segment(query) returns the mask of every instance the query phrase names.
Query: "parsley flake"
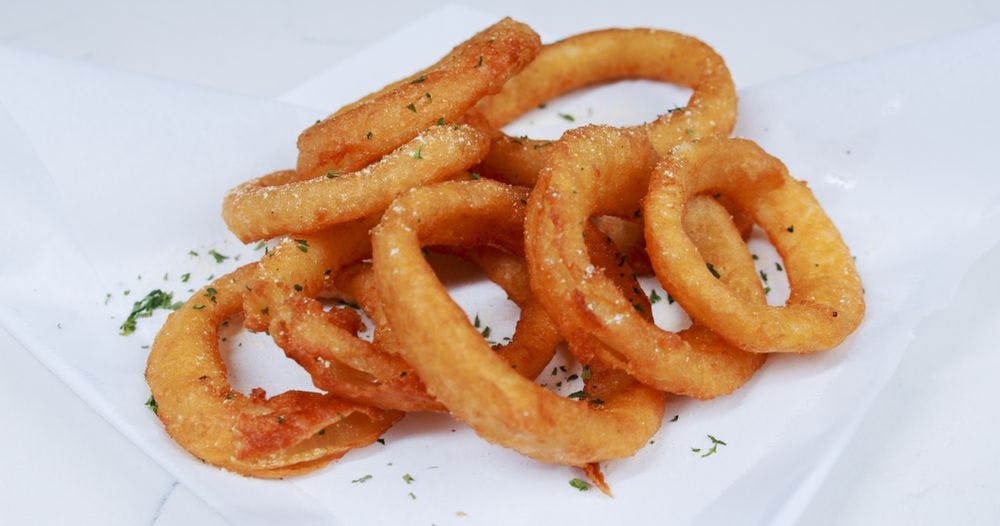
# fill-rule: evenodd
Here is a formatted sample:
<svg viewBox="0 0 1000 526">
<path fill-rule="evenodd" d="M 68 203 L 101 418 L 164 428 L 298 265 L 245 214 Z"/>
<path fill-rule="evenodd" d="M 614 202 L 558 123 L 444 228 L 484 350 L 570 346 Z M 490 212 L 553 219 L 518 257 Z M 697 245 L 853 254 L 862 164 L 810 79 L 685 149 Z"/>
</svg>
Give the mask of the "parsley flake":
<svg viewBox="0 0 1000 526">
<path fill-rule="evenodd" d="M 659 295 L 655 289 L 653 289 L 650 294 L 649 296 L 649 300 L 651 304 L 655 304 L 661 300 L 662 299 Z"/>
<path fill-rule="evenodd" d="M 577 478 L 575 478 L 569 481 L 569 485 L 576 489 L 580 491 L 588 491 L 592 485 L 584 480 Z"/>
<path fill-rule="evenodd" d="M 221 263 L 231 257 L 226 256 L 218 252 L 214 249 L 210 249 L 207 253 L 215 259 L 216 263 Z"/>
<path fill-rule="evenodd" d="M 406 106 L 410 111 L 415 112 L 417 111 L 415 105 L 412 103 L 411 103 Z"/>
<path fill-rule="evenodd" d="M 569 398 L 578 399 L 585 399 L 589 397 L 589 394 L 585 391 L 581 390 L 575 392 L 568 395 Z"/>
<path fill-rule="evenodd" d="M 352 480 L 351 483 L 364 483 L 373 478 L 372 474 L 367 474 L 357 479 Z"/>
<path fill-rule="evenodd" d="M 721 274 L 717 271 L 712 263 L 706 263 L 707 268 L 713 276 L 717 279 L 721 278 Z"/>
<path fill-rule="evenodd" d="M 717 453 L 718 446 L 727 446 L 727 443 L 717 438 L 710 434 L 706 435 L 711 441 L 711 448 L 705 451 L 700 457 L 704 458 Z M 702 451 L 702 448 L 697 448 L 691 447 L 692 452 L 698 453 Z"/>
<path fill-rule="evenodd" d="M 125 336 L 133 333 L 136 328 L 136 322 L 138 318 L 147 318 L 152 316 L 154 310 L 159 309 L 176 310 L 182 306 L 182 302 L 172 303 L 172 293 L 167 293 L 159 289 L 154 289 L 143 298 L 133 304 L 132 310 L 120 327 L 119 334 Z"/>
<path fill-rule="evenodd" d="M 295 242 L 299 250 L 304 253 L 307 253 L 309 249 L 309 244 L 307 240 L 303 239 L 294 239 Z"/>
<path fill-rule="evenodd" d="M 422 75 L 418 77 L 418 78 L 411 81 L 410 84 L 417 84 L 425 82 L 426 78 L 424 75 Z"/>
<path fill-rule="evenodd" d="M 407 473 L 402 476 L 402 480 L 407 484 L 411 484 L 413 483 L 415 479 L 408 473 Z"/>
<path fill-rule="evenodd" d="M 150 395 L 149 399 L 144 404 L 149 410 L 158 415 L 158 405 L 153 395 Z"/>
<path fill-rule="evenodd" d="M 418 147 L 416 151 L 411 154 L 411 157 L 415 159 L 423 159 L 422 155 L 422 151 L 423 145 L 422 145 Z"/>
<path fill-rule="evenodd" d="M 575 117 L 571 114 L 565 113 L 558 113 L 559 117 L 569 122 L 573 122 L 575 121 Z"/>
</svg>

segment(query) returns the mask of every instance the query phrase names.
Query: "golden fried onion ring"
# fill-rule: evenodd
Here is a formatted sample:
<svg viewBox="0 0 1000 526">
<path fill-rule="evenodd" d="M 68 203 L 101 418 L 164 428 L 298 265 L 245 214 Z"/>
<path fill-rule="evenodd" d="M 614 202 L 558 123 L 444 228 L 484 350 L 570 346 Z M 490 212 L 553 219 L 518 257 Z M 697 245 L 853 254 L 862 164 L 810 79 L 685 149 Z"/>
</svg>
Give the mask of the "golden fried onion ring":
<svg viewBox="0 0 1000 526">
<path fill-rule="evenodd" d="M 811 352 L 834 347 L 858 327 L 865 310 L 862 285 L 851 254 L 837 230 L 804 182 L 792 179 L 783 163 L 765 152 L 752 141 L 740 139 L 707 139 L 677 147 L 672 155 L 656 168 L 644 206 L 649 253 L 658 277 L 690 315 L 739 347 L 752 352 Z M 784 307 L 749 302 L 711 275 L 680 223 L 691 199 L 700 195 L 723 192 L 764 230 L 784 261 L 792 293 Z"/>
<path fill-rule="evenodd" d="M 590 463 L 629 456 L 645 444 L 661 423 L 664 394 L 640 384 L 619 371 L 592 365 L 593 374 L 585 389 L 601 404 L 563 398 L 519 376 L 508 364 L 494 353 L 448 294 L 422 255 L 421 246 L 444 244 L 519 244 L 523 218 L 525 191 L 488 180 L 472 182 L 447 182 L 413 190 L 396 200 L 373 232 L 373 260 L 380 296 L 395 299 L 382 306 L 400 344 L 401 355 L 415 368 L 431 393 L 454 415 L 471 426 L 481 437 L 542 461 L 583 467 Z"/>
<path fill-rule="evenodd" d="M 297 140 L 300 153 L 296 169 L 298 176 L 304 179 L 323 175 L 329 171 L 352 172 L 370 164 L 413 138 L 421 131 L 441 122 L 453 123 L 483 97 L 497 92 L 509 78 L 523 69 L 536 55 L 541 45 L 538 35 L 529 27 L 508 17 L 477 34 L 456 48 L 434 65 L 414 75 L 391 84 L 381 90 L 343 108 L 326 119 L 305 130 Z"/>
<path fill-rule="evenodd" d="M 699 137 L 730 134 L 735 124 L 737 100 L 733 81 L 724 61 L 710 46 L 692 37 L 668 31 L 648 29 L 607 29 L 580 34 L 543 46 L 537 57 L 522 72 L 510 79 L 499 93 L 481 100 L 466 118 L 471 123 L 489 129 L 497 130 L 538 105 L 572 90 L 591 85 L 625 79 L 643 78 L 690 87 L 693 91 L 686 106 L 668 110 L 653 122 L 637 127 L 647 131 L 655 149 L 664 156 L 673 145 Z M 547 158 L 551 141 L 513 138 L 498 132 L 488 155 L 477 170 L 487 176 L 515 184 L 532 186 Z"/>
<path fill-rule="evenodd" d="M 417 374 L 397 354 L 397 340 L 382 333 L 373 344 L 359 338 L 356 332 L 331 323 L 318 302 L 299 295 L 289 295 L 284 302 L 271 306 L 271 334 L 282 348 L 312 376 L 315 386 L 342 397 L 378 407 L 408 411 L 447 411 L 425 389 Z M 485 246 L 471 258 L 486 269 L 489 276 L 504 289 L 521 309 L 521 316 L 510 344 L 496 346 L 496 353 L 508 362 L 510 368 L 532 380 L 549 362 L 562 339 L 542 307 L 530 292 L 525 264 L 520 258 Z M 363 298 L 359 305 L 376 321 L 376 332 L 382 332 L 387 326 L 383 317 L 384 307 L 377 295 L 374 274 L 369 264 L 358 264 L 337 276 L 342 288 L 356 298 Z"/>
<path fill-rule="evenodd" d="M 312 471 L 341 456 L 351 449 L 370 444 L 403 415 L 399 412 L 376 409 L 341 400 L 329 394 L 298 391 L 289 391 L 269 399 L 257 388 L 249 398 L 233 390 L 227 380 L 226 368 L 218 349 L 218 325 L 241 310 L 243 292 L 255 273 L 255 265 L 246 265 L 195 293 L 182 308 L 171 315 L 155 339 L 147 363 L 146 378 L 158 406 L 157 414 L 169 434 L 183 447 L 203 461 L 245 475 L 267 478 L 278 478 Z"/>
<path fill-rule="evenodd" d="M 412 187 L 442 180 L 477 163 L 489 149 L 489 139 L 484 133 L 467 126 L 433 126 L 379 161 L 353 173 L 345 174 L 333 172 L 306 180 L 297 181 L 298 175 L 291 171 L 277 172 L 239 185 L 226 195 L 223 205 L 223 218 L 230 230 L 243 242 L 265 239 L 284 234 L 315 232 L 327 227 L 381 213 L 395 197 Z"/>
<path fill-rule="evenodd" d="M 648 179 L 657 157 L 645 133 L 640 130 L 590 126 L 569 131 L 553 147 L 550 158 L 531 195 L 525 227 L 525 247 L 533 290 L 571 343 L 574 334 L 588 334 L 603 344 L 591 350 L 607 363 L 624 370 L 646 384 L 670 392 L 705 399 L 732 392 L 752 376 L 763 361 L 760 356 L 740 351 L 697 323 L 680 333 L 667 332 L 650 323 L 610 280 L 603 276 L 588 255 L 584 239 L 585 225 L 590 217 L 603 215 L 633 218 L 648 185 Z M 684 222 L 703 252 L 720 269 L 727 285 L 749 301 L 765 304 L 764 292 L 747 249 L 725 209 L 711 201 Z"/>
</svg>

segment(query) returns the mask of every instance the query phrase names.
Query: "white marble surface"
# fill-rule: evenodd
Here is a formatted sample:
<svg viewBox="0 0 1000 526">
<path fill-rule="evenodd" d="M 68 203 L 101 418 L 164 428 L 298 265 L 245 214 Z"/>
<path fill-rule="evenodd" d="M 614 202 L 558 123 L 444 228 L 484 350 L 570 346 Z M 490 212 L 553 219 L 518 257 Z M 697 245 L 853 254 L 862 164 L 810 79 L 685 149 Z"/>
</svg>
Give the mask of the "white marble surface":
<svg viewBox="0 0 1000 526">
<path fill-rule="evenodd" d="M 0 40 L 2 44 L 269 98 L 280 95 L 332 64 L 443 2 L 338 5 L 330 2 L 147 2 L 0 1 Z M 946 312 L 925 331 L 962 334 L 961 344 L 945 355 L 938 349 L 914 346 L 803 519 L 810 524 L 903 523 L 994 523 L 1000 520 L 1000 506 L 991 496 L 997 494 L 1000 450 L 992 438 L 999 426 L 985 417 L 998 392 L 989 372 L 996 370 L 1000 356 L 986 351 L 1000 334 L 1000 309 L 989 312 Z M 5 358 L 0 374 L 0 407 L 9 420 L 0 442 L 0 505 L 7 523 L 166 524 L 218 524 L 224 520 L 171 477 L 86 406 L 5 332 L 0 331 L 0 350 Z M 692 33 L 713 44 L 724 55 L 741 87 L 1000 20 L 1000 4 L 967 0 L 944 5 L 898 1 L 870 3 L 853 0 L 834 3 L 779 1 L 744 7 L 745 3 L 617 2 L 613 13 L 604 4 L 505 2 L 504 11 L 553 35 L 599 27 L 649 25 Z M 967 283 L 958 294 L 996 297 L 998 292 Z M 981 263 L 984 273 L 996 268 L 1000 258 L 994 253 Z M 494 12 L 501 8 L 482 1 L 466 3 Z"/>
</svg>

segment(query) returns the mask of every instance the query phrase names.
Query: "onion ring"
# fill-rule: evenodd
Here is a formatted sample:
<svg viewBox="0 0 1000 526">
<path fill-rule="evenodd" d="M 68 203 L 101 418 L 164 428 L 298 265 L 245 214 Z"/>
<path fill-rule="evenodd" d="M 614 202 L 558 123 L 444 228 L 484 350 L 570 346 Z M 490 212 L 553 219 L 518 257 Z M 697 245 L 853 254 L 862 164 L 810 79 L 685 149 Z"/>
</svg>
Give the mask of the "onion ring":
<svg viewBox="0 0 1000 526">
<path fill-rule="evenodd" d="M 396 82 L 340 110 L 326 119 L 305 130 L 298 139 L 299 155 L 296 171 L 299 178 L 306 179 L 322 175 L 329 171 L 352 172 L 367 165 L 414 138 L 420 131 L 442 122 L 452 123 L 484 96 L 498 92 L 506 81 L 525 67 L 536 55 L 541 46 L 538 35 L 527 26 L 505 17 L 457 47 L 437 63 L 413 76 Z"/>
<path fill-rule="evenodd" d="M 312 471 L 341 456 L 351 449 L 370 444 L 403 415 L 399 412 L 379 410 L 344 401 L 327 394 L 298 391 L 289 391 L 269 399 L 257 388 L 249 398 L 232 390 L 226 378 L 226 369 L 218 350 L 218 325 L 241 310 L 243 292 L 255 273 L 254 265 L 246 265 L 195 293 L 182 308 L 171 315 L 155 339 L 147 363 L 146 378 L 158 406 L 157 415 L 175 441 L 202 461 L 249 476 L 276 478 Z"/>
<path fill-rule="evenodd" d="M 311 376 L 316 386 L 341 397 L 382 408 L 409 411 L 446 411 L 426 391 L 418 376 L 396 353 L 395 340 L 382 333 L 376 343 L 370 343 L 328 321 L 319 303 L 301 296 L 291 296 L 282 303 L 271 307 L 271 334 L 289 357 L 299 363 Z M 548 364 L 562 338 L 541 306 L 529 291 L 525 264 L 520 258 L 484 247 L 473 259 L 490 271 L 489 276 L 504 288 L 521 309 L 521 316 L 510 344 L 496 346 L 496 353 L 509 363 L 509 367 L 531 380 Z M 384 308 L 378 298 L 371 298 L 375 288 L 374 275 L 369 264 L 358 264 L 340 275 L 338 281 L 344 289 L 356 297 L 366 298 L 360 305 L 376 322 L 376 332 L 382 332 L 387 325 L 378 321 Z"/>
<path fill-rule="evenodd" d="M 312 375 L 315 386 L 344 398 L 377 407 L 407 411 L 444 411 L 443 407 L 428 394 L 419 378 L 404 361 L 395 355 L 395 344 L 386 335 L 388 327 L 383 321 L 371 271 L 364 265 L 356 265 L 343 271 L 343 267 L 368 255 L 370 244 L 367 232 L 370 220 L 337 227 L 323 234 L 283 241 L 261 260 L 257 277 L 245 298 L 246 310 L 257 313 L 246 322 L 258 331 L 267 329 L 278 345 Z M 561 337 L 531 293 L 523 259 L 485 247 L 469 250 L 467 256 L 483 268 L 521 308 L 522 315 L 511 343 L 499 348 L 497 352 L 511 363 L 512 368 L 532 379 L 549 362 Z M 309 297 L 323 294 L 335 288 L 352 295 L 376 322 L 376 341 L 372 344 L 357 337 L 357 327 L 331 320 L 340 310 L 324 312 L 321 304 Z"/>
<path fill-rule="evenodd" d="M 477 163 L 486 153 L 490 141 L 484 133 L 467 126 L 433 126 L 379 161 L 353 173 L 341 174 L 333 172 L 306 180 L 297 181 L 298 174 L 291 171 L 277 172 L 239 185 L 226 195 L 223 205 L 223 218 L 230 230 L 244 243 L 284 234 L 316 232 L 330 226 L 381 213 L 396 196 L 412 187 L 442 180 Z"/>
<path fill-rule="evenodd" d="M 648 29 L 607 29 L 580 34 L 543 46 L 537 57 L 520 73 L 509 80 L 498 94 L 482 99 L 467 116 L 468 122 L 486 129 L 497 130 L 538 105 L 567 92 L 590 85 L 632 78 L 642 78 L 687 86 L 693 90 L 686 107 L 669 110 L 650 123 L 636 127 L 647 131 L 655 149 L 665 156 L 673 145 L 699 137 L 730 134 L 735 124 L 737 100 L 733 81 L 723 59 L 708 45 L 695 38 L 668 31 Z M 498 132 L 488 155 L 476 170 L 489 177 L 524 186 L 533 185 L 548 156 L 552 142 L 510 137 Z"/>
<path fill-rule="evenodd" d="M 623 369 L 643 383 L 670 392 L 704 399 L 732 392 L 750 378 L 763 361 L 761 356 L 741 351 L 698 324 L 676 334 L 654 326 L 623 295 L 621 289 L 599 273 L 587 254 L 584 241 L 585 224 L 590 217 L 600 215 L 634 217 L 657 157 L 645 133 L 640 130 L 589 126 L 568 131 L 557 144 L 531 195 L 525 227 L 525 247 L 532 287 L 564 335 L 589 334 L 604 345 L 592 350 L 608 364 Z M 748 300 L 765 303 L 764 294 L 748 251 L 725 210 L 708 198 L 704 213 L 685 219 L 685 226 L 693 233 L 699 247 L 718 265 L 726 267 L 726 284 Z"/>
<path fill-rule="evenodd" d="M 783 163 L 765 152 L 752 141 L 740 139 L 707 139 L 677 147 L 673 155 L 658 166 L 650 182 L 650 191 L 644 206 L 650 257 L 660 279 L 690 315 L 736 345 L 753 352 L 811 352 L 835 347 L 858 327 L 866 309 L 862 285 L 850 252 L 839 233 L 804 182 L 792 179 Z M 678 224 L 689 201 L 694 196 L 723 191 L 763 229 L 783 259 L 792 292 L 785 306 L 776 307 L 763 304 L 749 304 L 709 274 L 703 260 Z"/>
<path fill-rule="evenodd" d="M 383 307 L 399 343 L 401 355 L 415 368 L 430 392 L 456 416 L 488 441 L 509 447 L 537 460 L 582 467 L 594 462 L 633 455 L 658 430 L 663 414 L 664 394 L 638 383 L 619 371 L 592 364 L 593 375 L 586 385 L 592 403 L 563 398 L 515 374 L 506 362 L 495 355 L 461 309 L 448 297 L 447 292 L 423 257 L 420 246 L 469 242 L 517 247 L 522 227 L 525 191 L 483 179 L 475 182 L 448 182 L 416 189 L 395 200 L 373 232 L 373 261 L 380 296 L 396 298 Z"/>
</svg>

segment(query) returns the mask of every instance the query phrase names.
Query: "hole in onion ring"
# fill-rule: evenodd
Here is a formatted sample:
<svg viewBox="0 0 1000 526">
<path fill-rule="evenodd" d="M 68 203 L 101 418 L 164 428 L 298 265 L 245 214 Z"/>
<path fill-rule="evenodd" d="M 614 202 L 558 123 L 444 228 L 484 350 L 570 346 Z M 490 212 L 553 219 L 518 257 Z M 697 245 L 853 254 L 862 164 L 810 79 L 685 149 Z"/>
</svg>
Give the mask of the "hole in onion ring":
<svg viewBox="0 0 1000 526">
<path fill-rule="evenodd" d="M 550 100 L 541 107 L 531 110 L 502 128 L 505 133 L 513 137 L 527 136 L 538 139 L 556 140 L 567 130 L 588 124 L 603 124 L 624 127 L 642 125 L 652 120 L 649 110 L 650 101 L 655 101 L 657 107 L 664 108 L 664 112 L 684 107 L 693 92 L 690 88 L 651 80 L 638 79 L 617 81 L 578 89 Z"/>
<path fill-rule="evenodd" d="M 243 328 L 244 315 L 237 314 L 223 322 L 219 328 L 219 352 L 229 373 L 229 380 L 233 390 L 249 396 L 253 388 L 261 388 L 268 392 L 278 393 L 292 389 L 304 391 L 320 392 L 313 384 L 307 373 L 293 361 L 288 359 L 274 343 L 270 336 L 263 332 L 256 333 Z"/>
</svg>

